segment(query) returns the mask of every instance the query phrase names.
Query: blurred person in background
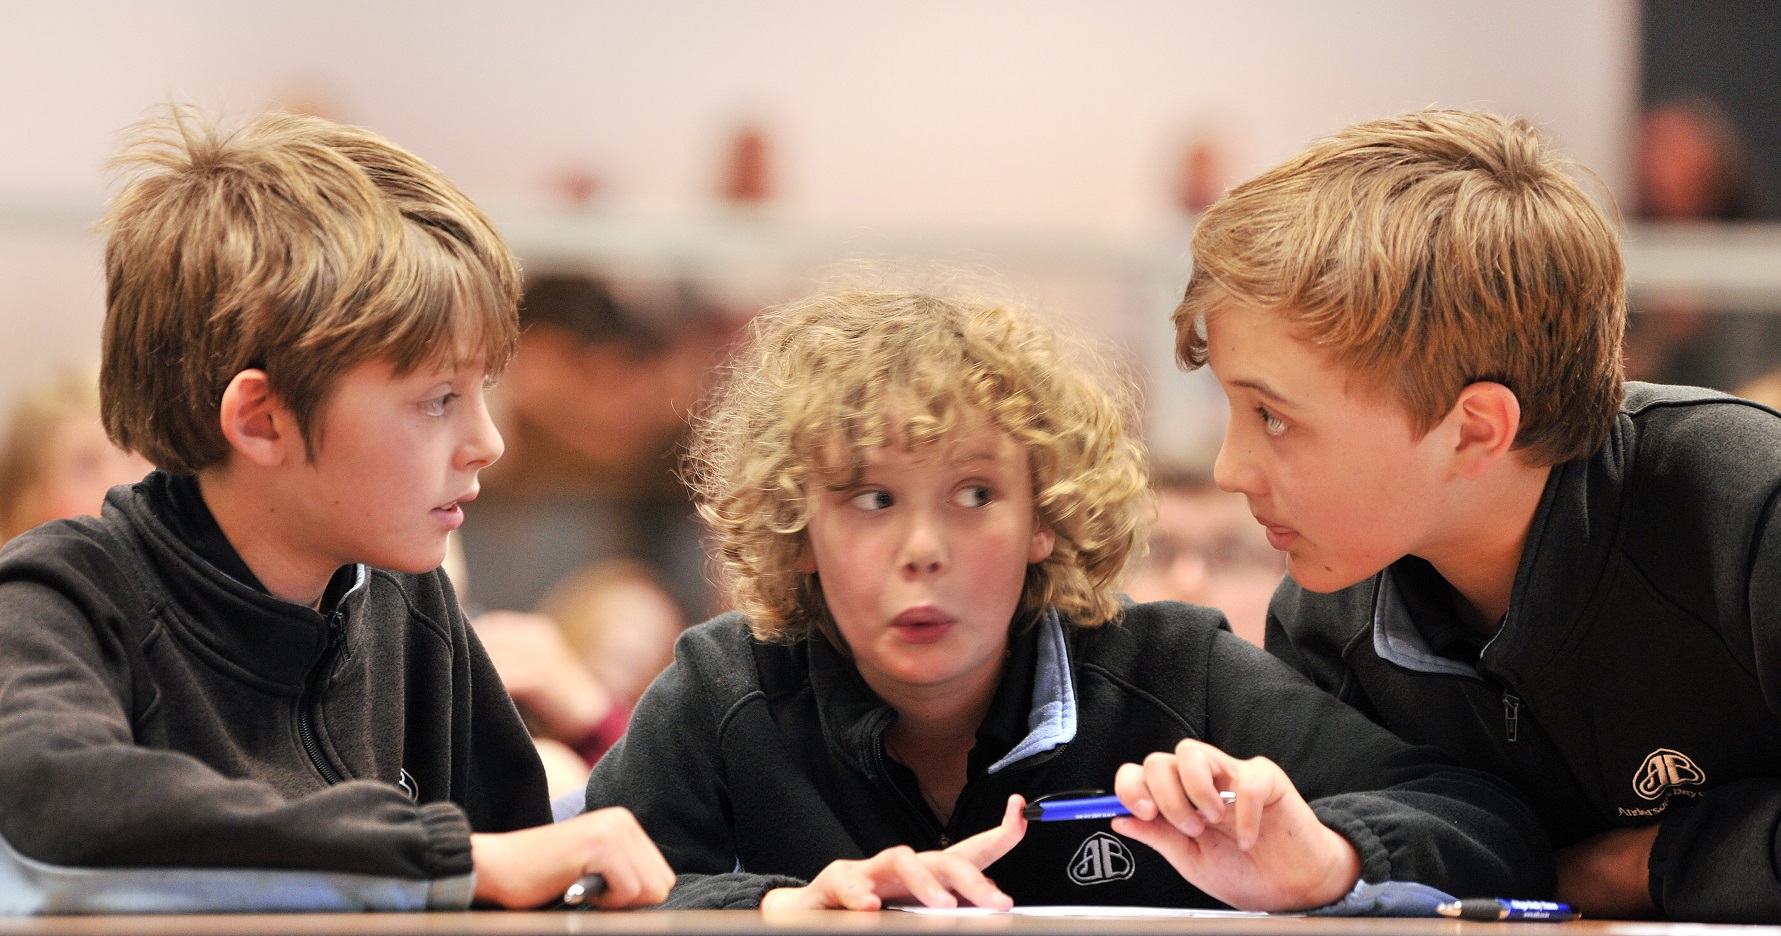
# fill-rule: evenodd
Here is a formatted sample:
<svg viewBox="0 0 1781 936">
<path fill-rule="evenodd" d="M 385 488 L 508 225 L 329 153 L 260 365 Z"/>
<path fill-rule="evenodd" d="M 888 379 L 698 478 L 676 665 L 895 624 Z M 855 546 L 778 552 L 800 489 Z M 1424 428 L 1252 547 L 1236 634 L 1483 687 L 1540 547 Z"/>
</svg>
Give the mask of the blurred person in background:
<svg viewBox="0 0 1781 936">
<path fill-rule="evenodd" d="M 1649 106 L 1640 120 L 1635 163 L 1637 182 L 1634 217 L 1654 225 L 1693 225 L 1756 220 L 1763 216 L 1764 201 L 1753 179 L 1747 147 L 1725 110 L 1710 98 L 1693 93 Z M 1629 379 L 1730 389 L 1781 363 L 1781 318 L 1765 312 L 1715 310 L 1698 297 L 1681 292 L 1635 296 L 1624 345 Z"/>
<path fill-rule="evenodd" d="M 1159 465 L 1152 480 L 1157 517 L 1149 532 L 1148 551 L 1129 568 L 1123 591 L 1136 603 L 1172 599 L 1222 610 L 1237 635 L 1260 647 L 1263 642 L 1269 600 L 1285 573 L 1285 556 L 1271 547 L 1261 526 L 1253 519 L 1244 496 L 1219 490 L 1208 472 Z"/>
<path fill-rule="evenodd" d="M 1640 120 L 1636 166 L 1638 174 L 1636 216 L 1644 220 L 1664 222 L 1747 220 L 1760 217 L 1759 202 L 1751 177 L 1747 149 L 1731 119 L 1717 103 L 1705 96 L 1691 95 L 1659 103 L 1647 109 Z"/>
<path fill-rule="evenodd" d="M 727 337 L 717 315 L 681 292 L 620 301 L 600 280 L 579 273 L 531 277 L 521 307 L 522 336 L 519 351 L 498 389 L 498 420 L 507 446 L 504 458 L 483 475 L 483 492 L 474 517 L 462 530 L 465 561 L 482 609 L 530 610 L 564 577 L 590 563 L 620 557 L 639 561 L 657 573 L 687 619 L 702 619 L 709 610 L 704 571 L 705 553 L 688 495 L 675 474 L 677 448 L 686 426 L 684 415 L 696 401 Z"/>
<path fill-rule="evenodd" d="M 592 766 L 625 733 L 633 706 L 646 687 L 672 660 L 674 642 L 687 624 L 677 605 L 646 566 L 630 560 L 611 560 L 594 564 L 564 579 L 548 594 L 536 613 L 489 611 L 473 620 L 478 635 L 531 731 L 544 762 L 553 798 L 583 791 Z"/>
<path fill-rule="evenodd" d="M 140 456 L 120 450 L 108 439 L 99 414 L 98 376 L 95 368 L 69 368 L 59 370 L 42 382 L 28 389 L 13 407 L 0 443 L 0 541 L 5 541 L 46 521 L 84 515 L 98 515 L 107 491 L 114 485 L 136 483 L 154 467 Z"/>
</svg>

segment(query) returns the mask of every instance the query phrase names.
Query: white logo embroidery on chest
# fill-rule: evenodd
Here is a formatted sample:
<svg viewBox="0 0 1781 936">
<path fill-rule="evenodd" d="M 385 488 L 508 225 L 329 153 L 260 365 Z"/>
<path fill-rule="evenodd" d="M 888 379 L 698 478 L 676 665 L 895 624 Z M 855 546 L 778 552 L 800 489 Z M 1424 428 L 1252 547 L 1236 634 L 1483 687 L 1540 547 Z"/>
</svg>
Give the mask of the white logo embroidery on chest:
<svg viewBox="0 0 1781 936">
<path fill-rule="evenodd" d="M 1106 832 L 1097 832 L 1082 843 L 1071 859 L 1068 874 L 1071 880 L 1080 885 L 1089 885 L 1130 878 L 1135 874 L 1135 861 L 1130 850 L 1122 840 Z"/>
<path fill-rule="evenodd" d="M 1648 755 L 1637 769 L 1633 778 L 1633 789 L 1644 800 L 1656 800 L 1670 791 L 1683 792 L 1680 788 L 1687 786 L 1697 787 L 1705 784 L 1705 774 L 1689 757 L 1675 750 L 1660 748 Z"/>
</svg>

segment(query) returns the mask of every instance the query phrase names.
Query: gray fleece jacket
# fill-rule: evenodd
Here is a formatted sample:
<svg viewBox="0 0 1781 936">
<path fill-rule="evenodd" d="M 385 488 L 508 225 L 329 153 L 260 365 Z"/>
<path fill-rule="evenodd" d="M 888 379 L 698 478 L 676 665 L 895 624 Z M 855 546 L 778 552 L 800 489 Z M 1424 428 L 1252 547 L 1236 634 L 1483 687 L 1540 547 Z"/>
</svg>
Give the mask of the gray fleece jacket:
<svg viewBox="0 0 1781 936">
<path fill-rule="evenodd" d="M 219 571 L 176 535 L 163 514 L 166 476 L 156 473 L 135 486 L 112 490 L 101 518 L 56 522 L 20 536 L 0 553 L 0 849 L 0 913 L 400 909 L 465 908 L 472 890 L 470 832 L 518 829 L 551 821 L 542 769 L 518 715 L 440 572 L 417 576 L 351 566 L 336 577 L 330 614 L 282 601 Z"/>
</svg>

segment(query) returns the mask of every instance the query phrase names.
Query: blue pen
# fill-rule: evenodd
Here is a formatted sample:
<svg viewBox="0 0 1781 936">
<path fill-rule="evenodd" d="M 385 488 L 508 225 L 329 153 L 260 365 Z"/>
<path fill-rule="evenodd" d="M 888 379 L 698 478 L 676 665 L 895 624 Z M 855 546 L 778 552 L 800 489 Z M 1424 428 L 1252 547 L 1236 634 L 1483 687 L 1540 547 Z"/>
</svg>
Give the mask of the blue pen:
<svg viewBox="0 0 1781 936">
<path fill-rule="evenodd" d="M 1579 915 L 1570 905 L 1564 903 L 1541 901 L 1484 898 L 1480 899 L 1467 899 L 1439 904 L 1435 910 L 1440 916 L 1478 921 L 1539 921 L 1562 922 L 1577 919 Z"/>
<path fill-rule="evenodd" d="M 1090 820 L 1130 815 L 1130 811 L 1121 803 L 1117 796 L 1099 796 L 1076 799 L 1039 800 L 1025 807 L 1022 812 L 1025 819 L 1040 821 Z M 1227 805 L 1236 801 L 1235 791 L 1220 791 L 1221 800 Z"/>
</svg>

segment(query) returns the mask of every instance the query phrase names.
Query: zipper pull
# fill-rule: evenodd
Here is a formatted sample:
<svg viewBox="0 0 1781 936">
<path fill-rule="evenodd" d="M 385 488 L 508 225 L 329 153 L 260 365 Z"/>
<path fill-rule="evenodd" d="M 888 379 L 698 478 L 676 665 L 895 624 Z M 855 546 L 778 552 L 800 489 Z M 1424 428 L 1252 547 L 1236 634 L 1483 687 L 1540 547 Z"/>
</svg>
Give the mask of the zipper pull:
<svg viewBox="0 0 1781 936">
<path fill-rule="evenodd" d="M 337 609 L 329 614 L 329 622 L 330 642 L 335 645 L 337 654 L 336 659 L 336 669 L 350 657 L 352 651 L 345 638 L 345 615 L 343 611 Z"/>
<path fill-rule="evenodd" d="M 1507 740 L 1512 743 L 1517 740 L 1519 711 L 1521 704 L 1519 697 L 1505 690 L 1503 694 L 1504 715 Z"/>
</svg>

